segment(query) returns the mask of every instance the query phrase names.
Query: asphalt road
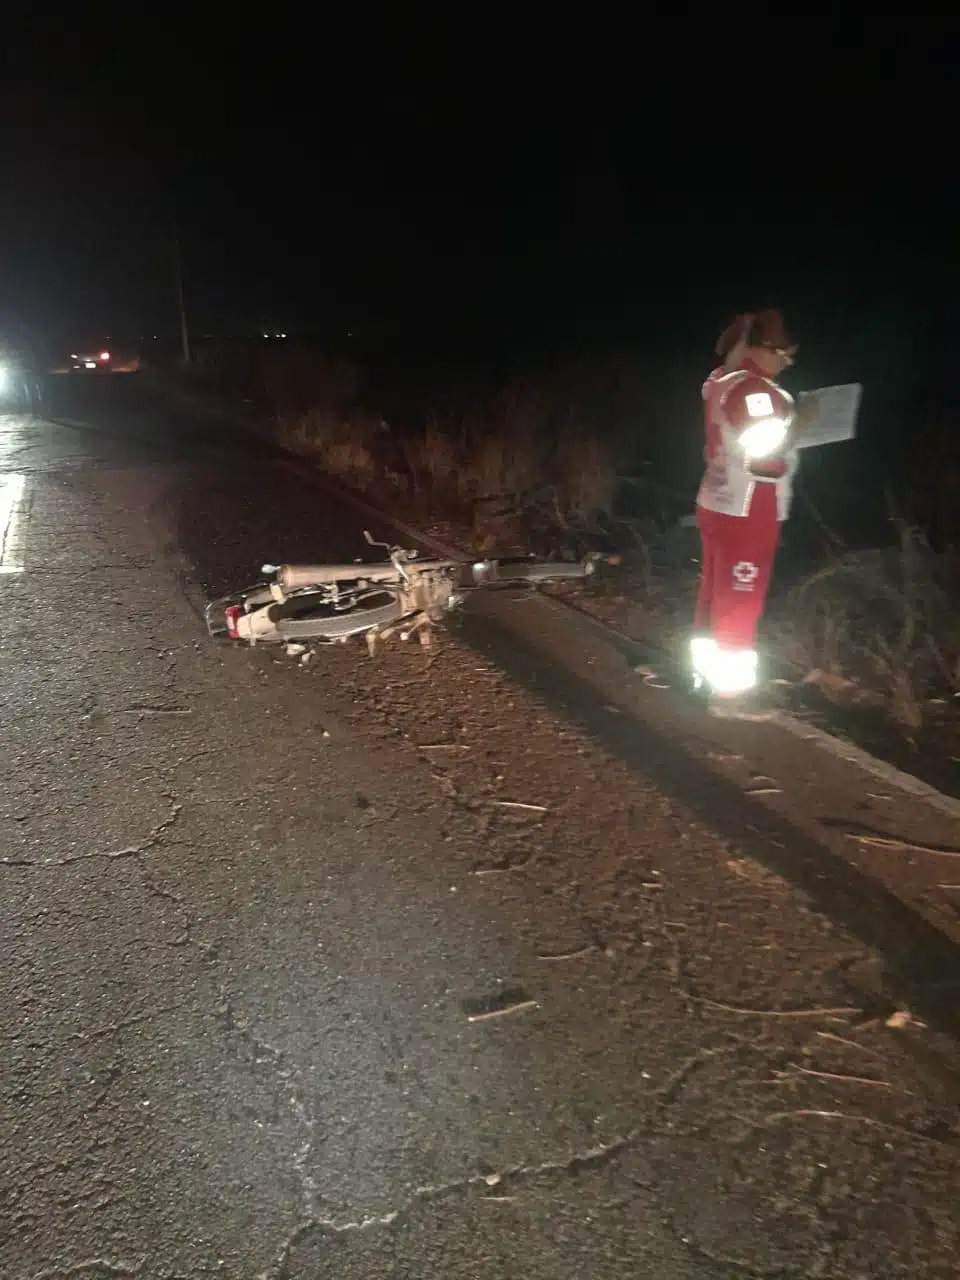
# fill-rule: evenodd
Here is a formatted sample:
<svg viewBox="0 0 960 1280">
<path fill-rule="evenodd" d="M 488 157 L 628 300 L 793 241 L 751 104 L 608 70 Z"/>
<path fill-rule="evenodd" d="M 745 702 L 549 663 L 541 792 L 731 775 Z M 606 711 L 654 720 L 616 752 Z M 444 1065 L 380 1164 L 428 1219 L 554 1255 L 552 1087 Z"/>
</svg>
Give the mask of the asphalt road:
<svg viewBox="0 0 960 1280">
<path fill-rule="evenodd" d="M 649 692 L 618 692 L 627 671 L 535 598 L 497 599 L 433 650 L 331 650 L 309 665 L 209 643 L 199 613 L 204 598 L 250 579 L 262 560 L 353 558 L 368 520 L 265 446 L 158 402 L 133 378 L 54 381 L 47 422 L 0 416 L 0 769 L 0 943 L 5 981 L 0 992 L 0 1277 L 266 1280 L 474 1277 L 489 1280 L 956 1277 L 960 1263 L 960 1056 L 955 1035 L 957 865 L 943 817 L 800 746 L 756 735 L 738 745 Z M 909 821 L 913 850 L 850 840 L 854 816 L 866 832 Z"/>
</svg>

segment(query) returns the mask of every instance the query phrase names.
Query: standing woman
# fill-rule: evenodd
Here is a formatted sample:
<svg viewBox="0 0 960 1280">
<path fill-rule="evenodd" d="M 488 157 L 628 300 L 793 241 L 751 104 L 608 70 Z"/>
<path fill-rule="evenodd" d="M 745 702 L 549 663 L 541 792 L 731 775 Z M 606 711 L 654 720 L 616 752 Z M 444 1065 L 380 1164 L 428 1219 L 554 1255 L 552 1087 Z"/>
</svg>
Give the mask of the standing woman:
<svg viewBox="0 0 960 1280">
<path fill-rule="evenodd" d="M 758 675 L 756 632 L 763 610 L 782 523 L 789 515 L 796 461 L 795 434 L 798 425 L 794 400 L 774 380 L 794 362 L 797 349 L 777 309 L 738 316 L 720 337 L 715 350 L 723 363 L 711 373 L 702 389 L 705 411 L 705 471 L 697 499 L 697 517 L 702 547 L 702 566 L 691 651 L 697 687 L 706 687 L 713 714 L 754 719 L 765 715 L 755 698 Z"/>
</svg>

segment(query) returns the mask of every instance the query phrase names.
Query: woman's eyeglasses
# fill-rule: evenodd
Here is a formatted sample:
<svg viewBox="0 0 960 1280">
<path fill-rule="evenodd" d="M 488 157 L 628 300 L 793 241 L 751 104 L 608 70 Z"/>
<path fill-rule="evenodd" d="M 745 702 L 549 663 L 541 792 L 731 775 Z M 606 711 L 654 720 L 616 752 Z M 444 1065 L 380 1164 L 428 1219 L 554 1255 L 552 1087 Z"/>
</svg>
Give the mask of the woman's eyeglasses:
<svg viewBox="0 0 960 1280">
<path fill-rule="evenodd" d="M 793 364 L 798 350 L 797 346 L 780 346 L 773 344 L 767 343 L 762 344 L 764 348 L 775 353 L 789 364 Z"/>
</svg>

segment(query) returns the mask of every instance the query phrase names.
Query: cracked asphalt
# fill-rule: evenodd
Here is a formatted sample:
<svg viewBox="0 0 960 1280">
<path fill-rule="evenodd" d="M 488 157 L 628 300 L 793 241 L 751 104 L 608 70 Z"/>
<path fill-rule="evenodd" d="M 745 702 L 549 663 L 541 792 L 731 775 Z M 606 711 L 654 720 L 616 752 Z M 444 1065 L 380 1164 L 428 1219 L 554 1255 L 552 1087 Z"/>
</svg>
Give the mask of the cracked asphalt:
<svg viewBox="0 0 960 1280">
<path fill-rule="evenodd" d="M 0 1277 L 266 1280 L 475 1277 L 488 1280 L 956 1277 L 960 1272 L 960 1056 L 956 1035 L 956 824 L 826 758 L 743 726 L 706 729 L 661 695 L 629 687 L 628 670 L 531 595 L 484 603 L 429 651 L 395 647 L 371 662 L 361 647 L 330 650 L 309 665 L 210 643 L 198 613 L 205 598 L 252 578 L 262 560 L 354 558 L 366 519 L 268 448 L 158 402 L 134 378 L 54 382 L 48 410 L 65 424 L 0 417 L 0 496 L 14 494 L 2 532 L 0 884 L 3 1067 L 0 1095 Z M 898 850 L 850 836 L 883 829 L 914 840 Z M 558 673 L 574 649 L 590 679 Z"/>
</svg>

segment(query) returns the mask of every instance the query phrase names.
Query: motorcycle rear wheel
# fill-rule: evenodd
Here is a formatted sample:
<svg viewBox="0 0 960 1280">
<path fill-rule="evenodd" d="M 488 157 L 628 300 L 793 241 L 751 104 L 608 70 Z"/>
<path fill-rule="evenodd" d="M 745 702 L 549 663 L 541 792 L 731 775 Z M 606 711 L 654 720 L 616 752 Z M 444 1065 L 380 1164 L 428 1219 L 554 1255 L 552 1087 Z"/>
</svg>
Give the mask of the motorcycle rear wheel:
<svg viewBox="0 0 960 1280">
<path fill-rule="evenodd" d="M 319 605 L 313 610 L 303 612 L 303 597 L 295 597 L 290 603 L 296 603 L 298 608 L 295 616 L 275 618 L 275 626 L 280 641 L 296 641 L 315 640 L 338 641 L 373 630 L 378 630 L 401 619 L 404 613 L 399 598 L 384 592 L 390 597 L 385 603 L 343 612 L 333 612 L 329 605 Z"/>
</svg>

